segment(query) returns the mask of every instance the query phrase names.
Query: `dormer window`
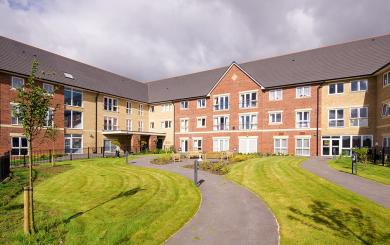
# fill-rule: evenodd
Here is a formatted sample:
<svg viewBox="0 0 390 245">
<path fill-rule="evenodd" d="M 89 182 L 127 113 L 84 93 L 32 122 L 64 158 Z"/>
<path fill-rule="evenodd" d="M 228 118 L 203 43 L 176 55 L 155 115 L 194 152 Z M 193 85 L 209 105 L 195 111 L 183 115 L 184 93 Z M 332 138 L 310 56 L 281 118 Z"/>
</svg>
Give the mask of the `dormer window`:
<svg viewBox="0 0 390 245">
<path fill-rule="evenodd" d="M 74 79 L 73 75 L 69 73 L 64 73 L 64 76 L 69 79 Z"/>
</svg>

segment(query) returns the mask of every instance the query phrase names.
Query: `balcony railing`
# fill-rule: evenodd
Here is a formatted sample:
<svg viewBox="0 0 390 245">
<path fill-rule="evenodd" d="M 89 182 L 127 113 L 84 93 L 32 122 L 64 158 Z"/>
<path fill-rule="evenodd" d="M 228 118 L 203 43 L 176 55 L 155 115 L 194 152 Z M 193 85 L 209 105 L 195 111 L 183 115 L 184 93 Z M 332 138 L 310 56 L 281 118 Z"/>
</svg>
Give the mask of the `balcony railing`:
<svg viewBox="0 0 390 245">
<path fill-rule="evenodd" d="M 105 127 L 104 127 L 103 131 L 119 131 L 119 127 L 117 126 L 110 126 L 112 127 L 107 126 Z"/>
<path fill-rule="evenodd" d="M 239 104 L 239 108 L 252 108 L 257 107 L 257 101 L 251 100 L 247 100 L 243 101 L 240 101 Z"/>
<path fill-rule="evenodd" d="M 239 124 L 239 130 L 255 130 L 257 129 L 257 125 L 259 124 L 253 123 L 247 123 L 243 124 Z"/>
<path fill-rule="evenodd" d="M 228 110 L 229 109 L 229 105 L 223 104 L 219 105 L 218 103 L 218 105 L 214 105 L 214 110 L 217 111 L 224 110 Z"/>
<path fill-rule="evenodd" d="M 310 126 L 310 122 L 308 121 L 302 121 L 300 122 L 296 122 L 296 128 L 309 128 Z"/>
<path fill-rule="evenodd" d="M 218 125 L 214 125 L 213 128 L 214 131 L 220 131 L 229 130 L 229 125 L 227 124 L 216 124 Z"/>
</svg>

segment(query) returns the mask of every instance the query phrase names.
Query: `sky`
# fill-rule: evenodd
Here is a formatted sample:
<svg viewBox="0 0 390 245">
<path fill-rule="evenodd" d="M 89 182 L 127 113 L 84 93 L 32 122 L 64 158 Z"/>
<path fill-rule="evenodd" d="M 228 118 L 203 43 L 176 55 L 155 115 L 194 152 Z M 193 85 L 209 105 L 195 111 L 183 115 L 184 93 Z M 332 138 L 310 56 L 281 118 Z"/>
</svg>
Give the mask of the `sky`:
<svg viewBox="0 0 390 245">
<path fill-rule="evenodd" d="M 0 35 L 26 43 L 142 82 L 161 79 L 229 65 L 234 61 L 239 63 L 268 57 L 380 35 L 390 34 L 390 0 L 340 0 L 336 1 L 324 0 L 240 0 L 122 0 L 0 0 Z"/>
</svg>

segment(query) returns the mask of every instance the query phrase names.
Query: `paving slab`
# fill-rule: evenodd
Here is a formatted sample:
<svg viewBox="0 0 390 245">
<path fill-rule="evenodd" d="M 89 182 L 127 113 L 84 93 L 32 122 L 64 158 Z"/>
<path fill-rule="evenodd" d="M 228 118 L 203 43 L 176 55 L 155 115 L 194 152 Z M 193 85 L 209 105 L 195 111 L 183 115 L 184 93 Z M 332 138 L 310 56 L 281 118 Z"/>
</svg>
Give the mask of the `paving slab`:
<svg viewBox="0 0 390 245">
<path fill-rule="evenodd" d="M 265 244 L 270 245 L 279 243 L 279 228 L 276 220 L 269 208 L 254 194 L 248 190 L 228 180 L 222 176 L 214 175 L 204 171 L 199 171 L 199 180 L 204 180 L 199 188 L 202 196 L 202 200 L 200 208 L 192 220 L 187 223 L 183 228 L 166 241 L 166 244 L 182 245 L 185 244 L 254 244 Z M 153 157 L 143 157 L 131 161 L 130 163 L 138 166 L 161 169 L 179 174 L 193 180 L 193 169 L 183 168 L 184 165 L 193 164 L 194 160 L 184 160 L 183 162 L 164 165 L 149 164 Z"/>
<path fill-rule="evenodd" d="M 305 160 L 305 162 L 302 165 L 303 168 L 338 185 L 350 190 L 375 202 L 387 208 L 390 208 L 390 186 L 377 182 L 363 178 L 359 176 L 339 171 L 330 167 L 327 163 L 328 159 L 316 158 Z"/>
</svg>

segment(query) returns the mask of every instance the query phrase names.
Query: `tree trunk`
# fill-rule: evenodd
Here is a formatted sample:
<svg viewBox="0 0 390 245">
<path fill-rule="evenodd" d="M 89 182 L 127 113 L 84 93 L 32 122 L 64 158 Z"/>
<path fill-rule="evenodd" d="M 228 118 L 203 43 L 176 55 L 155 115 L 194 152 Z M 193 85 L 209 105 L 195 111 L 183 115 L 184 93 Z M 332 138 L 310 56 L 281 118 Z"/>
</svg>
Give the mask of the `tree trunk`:
<svg viewBox="0 0 390 245">
<path fill-rule="evenodd" d="M 29 195 L 30 203 L 29 201 L 30 207 L 30 217 L 31 231 L 34 233 L 36 229 L 35 230 L 34 214 L 33 195 L 33 179 L 32 172 L 33 168 L 32 151 L 32 140 L 29 140 L 29 179 L 30 197 Z"/>
<path fill-rule="evenodd" d="M 52 167 L 56 166 L 55 165 L 54 158 L 54 148 L 55 148 L 54 144 L 54 140 L 53 139 L 52 148 L 51 157 Z"/>
</svg>

